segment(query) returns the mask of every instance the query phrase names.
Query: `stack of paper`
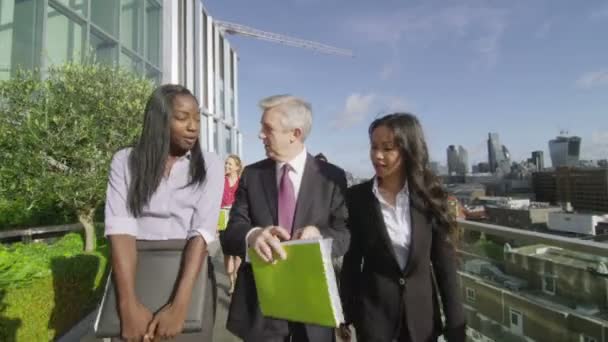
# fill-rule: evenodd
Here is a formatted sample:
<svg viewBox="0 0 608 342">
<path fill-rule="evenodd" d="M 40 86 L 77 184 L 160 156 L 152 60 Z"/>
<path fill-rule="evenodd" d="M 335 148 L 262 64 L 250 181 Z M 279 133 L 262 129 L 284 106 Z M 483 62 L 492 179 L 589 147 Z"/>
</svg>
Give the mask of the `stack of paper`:
<svg viewBox="0 0 608 342">
<path fill-rule="evenodd" d="M 275 263 L 266 263 L 258 256 L 256 252 L 250 249 L 248 254 L 253 270 L 261 311 L 265 316 L 298 322 L 336 327 L 344 321 L 340 299 L 331 256 L 331 250 L 332 238 L 319 240 L 294 240 L 282 243 L 287 255 L 286 260 L 281 260 L 277 255 Z"/>
</svg>

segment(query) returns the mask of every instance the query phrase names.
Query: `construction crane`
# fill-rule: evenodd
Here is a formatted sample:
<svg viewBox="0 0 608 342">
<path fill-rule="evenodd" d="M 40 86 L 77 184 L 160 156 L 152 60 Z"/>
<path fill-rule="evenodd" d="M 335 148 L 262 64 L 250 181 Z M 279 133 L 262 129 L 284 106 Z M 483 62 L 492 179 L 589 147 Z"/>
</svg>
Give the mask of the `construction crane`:
<svg viewBox="0 0 608 342">
<path fill-rule="evenodd" d="M 345 49 L 338 48 L 328 45 L 312 41 L 305 40 L 265 31 L 230 22 L 215 20 L 216 27 L 224 34 L 241 35 L 259 39 L 283 44 L 295 47 L 305 48 L 328 54 L 345 56 L 349 57 L 353 57 L 352 51 Z"/>
</svg>

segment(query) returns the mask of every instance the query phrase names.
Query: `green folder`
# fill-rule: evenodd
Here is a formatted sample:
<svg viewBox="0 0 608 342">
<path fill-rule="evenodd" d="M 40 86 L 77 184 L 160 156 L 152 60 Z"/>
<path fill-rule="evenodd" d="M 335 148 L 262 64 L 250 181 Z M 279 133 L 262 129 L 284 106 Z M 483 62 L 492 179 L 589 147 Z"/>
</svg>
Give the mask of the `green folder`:
<svg viewBox="0 0 608 342">
<path fill-rule="evenodd" d="M 226 209 L 222 208 L 220 210 L 218 222 L 218 230 L 221 231 L 225 230 L 227 227 L 228 220 L 229 216 L 229 210 L 231 209 Z"/>
<path fill-rule="evenodd" d="M 315 240 L 294 240 L 282 243 L 287 255 L 286 260 L 282 260 L 276 255 L 274 263 L 267 263 L 262 260 L 253 249 L 249 249 L 248 256 L 253 269 L 256 287 L 261 310 L 265 316 L 292 321 L 332 327 L 338 327 L 344 320 L 340 299 L 331 256 L 331 249 L 332 239 L 317 239 Z"/>
</svg>

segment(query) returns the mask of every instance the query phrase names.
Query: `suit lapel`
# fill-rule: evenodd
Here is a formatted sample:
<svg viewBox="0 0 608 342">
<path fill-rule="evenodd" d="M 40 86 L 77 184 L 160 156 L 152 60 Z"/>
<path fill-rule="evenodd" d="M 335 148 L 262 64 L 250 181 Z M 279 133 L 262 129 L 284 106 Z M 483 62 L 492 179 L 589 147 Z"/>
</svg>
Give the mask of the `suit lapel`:
<svg viewBox="0 0 608 342">
<path fill-rule="evenodd" d="M 261 180 L 263 185 L 266 201 L 272 217 L 273 224 L 276 225 L 278 224 L 278 213 L 277 209 L 278 203 L 277 204 L 278 195 L 277 182 L 276 169 L 276 165 L 274 161 L 268 159 L 267 172 L 261 172 Z"/>
<path fill-rule="evenodd" d="M 410 193 L 410 241 L 409 254 L 407 260 L 406 266 L 403 274 L 408 275 L 414 263 L 412 259 L 416 257 L 416 247 L 421 245 L 422 235 L 427 228 L 427 219 L 421 208 L 424 208 L 422 199 L 417 195 L 413 193 Z"/>
<path fill-rule="evenodd" d="M 310 154 L 307 154 L 304 170 L 296 203 L 296 207 L 293 226 L 294 230 L 301 228 L 312 223 L 313 222 L 307 222 L 308 214 L 309 209 L 315 196 L 315 191 L 318 187 L 314 185 L 320 182 L 318 178 L 319 170 L 315 160 Z"/>
<path fill-rule="evenodd" d="M 373 192 L 373 180 L 371 180 L 368 185 L 368 189 L 367 193 L 369 197 L 367 203 L 372 203 L 372 214 L 370 218 L 372 221 L 370 227 L 377 227 L 376 231 L 379 235 L 380 241 L 384 246 L 378 246 L 387 251 L 396 269 L 402 271 L 397 261 L 396 255 L 393 247 L 381 209 L 381 205 L 379 201 L 376 197 Z"/>
</svg>

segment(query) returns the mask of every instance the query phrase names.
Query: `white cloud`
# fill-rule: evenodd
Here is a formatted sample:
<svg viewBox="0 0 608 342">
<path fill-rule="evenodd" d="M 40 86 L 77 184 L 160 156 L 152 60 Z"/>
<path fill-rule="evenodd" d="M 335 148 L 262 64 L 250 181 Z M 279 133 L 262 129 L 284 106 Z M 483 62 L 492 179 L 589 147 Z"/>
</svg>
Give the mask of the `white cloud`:
<svg viewBox="0 0 608 342">
<path fill-rule="evenodd" d="M 458 5 L 439 9 L 429 6 L 422 6 L 382 13 L 369 13 L 364 15 L 352 17 L 345 22 L 345 29 L 357 37 L 366 39 L 371 42 L 396 47 L 404 42 L 424 48 L 441 39 L 462 40 L 464 45 L 479 55 L 479 61 L 489 66 L 495 65 L 498 59 L 500 50 L 500 42 L 507 26 L 507 11 L 491 7 Z"/>
<path fill-rule="evenodd" d="M 601 70 L 592 72 L 588 72 L 582 75 L 576 82 L 577 86 L 584 88 L 591 88 L 599 86 L 603 86 L 608 85 L 608 69 Z"/>
<path fill-rule="evenodd" d="M 343 128 L 351 126 L 363 121 L 370 111 L 372 103 L 377 96 L 373 94 L 365 94 L 353 93 L 347 97 L 344 108 L 336 117 L 334 124 L 335 127 L 339 128 Z"/>
<path fill-rule="evenodd" d="M 333 126 L 337 128 L 348 128 L 362 122 L 373 114 L 384 114 L 398 111 L 402 112 L 410 110 L 411 106 L 403 97 L 395 96 L 377 95 L 373 93 L 364 94 L 354 93 L 347 97 L 343 109 L 334 117 Z"/>
</svg>

